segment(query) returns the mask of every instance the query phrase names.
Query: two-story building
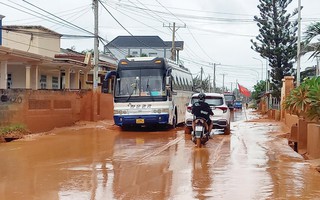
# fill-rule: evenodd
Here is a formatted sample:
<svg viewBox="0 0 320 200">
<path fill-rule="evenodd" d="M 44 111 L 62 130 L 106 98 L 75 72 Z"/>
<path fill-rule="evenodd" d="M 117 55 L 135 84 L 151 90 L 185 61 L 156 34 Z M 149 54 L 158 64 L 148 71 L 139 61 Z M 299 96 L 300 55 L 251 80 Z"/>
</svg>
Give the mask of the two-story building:
<svg viewBox="0 0 320 200">
<path fill-rule="evenodd" d="M 114 55 L 119 60 L 126 57 L 137 57 L 141 56 L 158 57 L 162 57 L 170 59 L 172 55 L 172 41 L 164 41 L 158 36 L 118 36 L 107 44 L 104 48 L 104 52 L 107 54 L 110 53 Z M 183 50 L 184 41 L 175 41 L 175 48 L 176 60 L 179 60 L 179 51 Z"/>
</svg>

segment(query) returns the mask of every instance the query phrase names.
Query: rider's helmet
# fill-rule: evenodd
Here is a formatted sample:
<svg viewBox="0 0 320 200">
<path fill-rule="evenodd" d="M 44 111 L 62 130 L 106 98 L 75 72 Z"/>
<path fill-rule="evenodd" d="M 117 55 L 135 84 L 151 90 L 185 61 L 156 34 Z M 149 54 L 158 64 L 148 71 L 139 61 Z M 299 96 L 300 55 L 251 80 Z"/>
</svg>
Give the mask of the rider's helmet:
<svg viewBox="0 0 320 200">
<path fill-rule="evenodd" d="M 204 102 L 205 100 L 206 95 L 204 93 L 200 93 L 198 96 L 199 100 L 199 102 Z"/>
</svg>

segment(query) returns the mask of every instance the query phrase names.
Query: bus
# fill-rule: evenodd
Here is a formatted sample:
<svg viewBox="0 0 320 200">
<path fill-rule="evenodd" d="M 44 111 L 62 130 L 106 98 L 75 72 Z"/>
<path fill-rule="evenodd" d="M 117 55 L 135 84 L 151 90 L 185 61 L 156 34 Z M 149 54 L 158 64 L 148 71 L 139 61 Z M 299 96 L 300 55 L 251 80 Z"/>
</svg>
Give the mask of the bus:
<svg viewBox="0 0 320 200">
<path fill-rule="evenodd" d="M 186 68 L 171 61 L 165 58 L 155 57 L 133 57 L 131 58 L 121 59 L 118 64 L 117 70 L 114 73 L 115 77 L 113 99 L 114 97 L 114 120 L 115 124 L 121 127 L 134 126 L 167 125 L 174 127 L 178 124 L 184 122 L 186 104 L 190 99 L 193 92 L 193 81 L 191 72 Z"/>
</svg>

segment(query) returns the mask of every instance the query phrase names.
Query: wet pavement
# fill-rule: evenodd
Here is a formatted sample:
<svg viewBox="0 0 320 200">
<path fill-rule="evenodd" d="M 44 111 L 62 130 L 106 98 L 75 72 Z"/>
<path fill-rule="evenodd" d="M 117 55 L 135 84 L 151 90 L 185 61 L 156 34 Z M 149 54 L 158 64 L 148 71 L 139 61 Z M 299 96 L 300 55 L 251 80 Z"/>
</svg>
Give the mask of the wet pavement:
<svg viewBox="0 0 320 200">
<path fill-rule="evenodd" d="M 73 199 L 77 200 L 82 199 L 137 199 L 141 200 L 158 199 L 283 199 L 320 199 L 320 174 L 306 161 L 289 147 L 283 133 L 281 123 L 260 118 L 257 113 L 250 111 L 236 111 L 232 117 L 231 135 L 223 135 L 217 130 L 212 138 L 202 149 L 197 149 L 190 139 L 190 135 L 184 134 L 183 127 L 179 127 L 174 130 L 165 130 L 153 131 L 145 129 L 124 131 L 113 125 L 111 121 L 104 121 L 96 123 L 82 123 L 77 126 L 57 129 L 52 131 L 48 134 L 40 136 L 33 136 L 23 140 L 0 144 L 0 199 L 14 200 L 19 199 Z"/>
</svg>

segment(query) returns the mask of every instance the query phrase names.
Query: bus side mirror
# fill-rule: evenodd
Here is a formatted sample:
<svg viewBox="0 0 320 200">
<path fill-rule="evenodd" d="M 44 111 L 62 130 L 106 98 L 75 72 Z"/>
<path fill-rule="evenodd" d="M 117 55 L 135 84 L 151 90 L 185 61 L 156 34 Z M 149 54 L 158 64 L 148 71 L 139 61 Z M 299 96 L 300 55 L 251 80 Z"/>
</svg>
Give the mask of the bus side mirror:
<svg viewBox="0 0 320 200">
<path fill-rule="evenodd" d="M 168 75 L 166 78 L 166 88 L 167 90 L 171 90 L 171 79 Z"/>
<path fill-rule="evenodd" d="M 166 78 L 166 86 L 170 86 L 170 77 L 168 75 Z"/>
</svg>

